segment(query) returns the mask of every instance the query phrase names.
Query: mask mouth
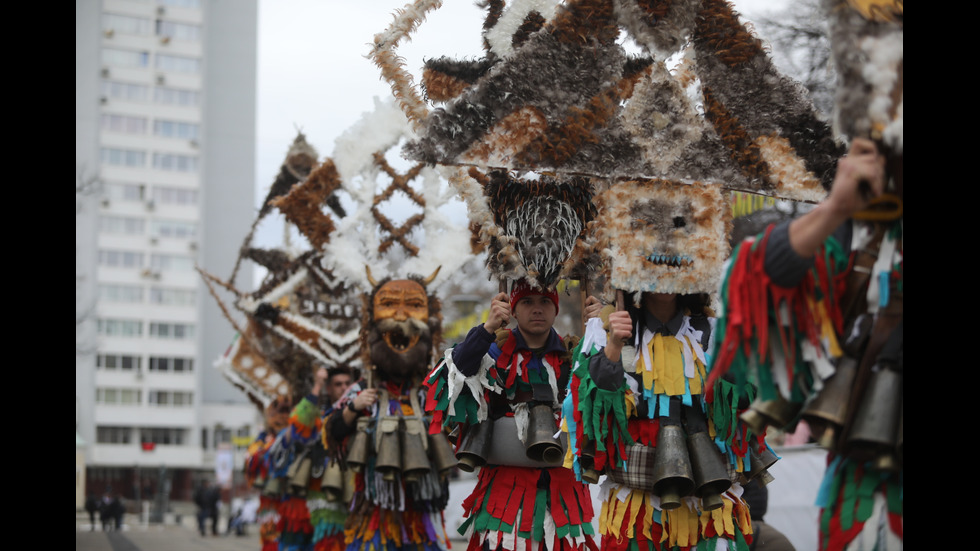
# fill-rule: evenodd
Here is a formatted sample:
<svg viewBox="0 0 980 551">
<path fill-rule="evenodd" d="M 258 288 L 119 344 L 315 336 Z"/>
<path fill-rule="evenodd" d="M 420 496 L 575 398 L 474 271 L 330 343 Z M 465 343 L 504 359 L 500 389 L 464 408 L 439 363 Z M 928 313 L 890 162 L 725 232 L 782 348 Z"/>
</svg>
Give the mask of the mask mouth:
<svg viewBox="0 0 980 551">
<path fill-rule="evenodd" d="M 686 255 L 661 253 L 662 252 L 654 252 L 646 257 L 647 260 L 655 265 L 676 268 L 685 268 L 693 266 L 694 262 L 693 259 Z"/>
<path fill-rule="evenodd" d="M 392 330 L 383 333 L 383 339 L 390 349 L 400 354 L 404 353 L 414 347 L 417 343 L 420 337 L 418 334 L 409 337 L 399 330 Z"/>
<path fill-rule="evenodd" d="M 389 349 L 399 354 L 403 354 L 414 348 L 417 344 L 422 336 L 427 335 L 427 328 L 423 322 L 411 318 L 404 321 L 397 321 L 389 319 L 378 322 L 378 330 Z"/>
</svg>

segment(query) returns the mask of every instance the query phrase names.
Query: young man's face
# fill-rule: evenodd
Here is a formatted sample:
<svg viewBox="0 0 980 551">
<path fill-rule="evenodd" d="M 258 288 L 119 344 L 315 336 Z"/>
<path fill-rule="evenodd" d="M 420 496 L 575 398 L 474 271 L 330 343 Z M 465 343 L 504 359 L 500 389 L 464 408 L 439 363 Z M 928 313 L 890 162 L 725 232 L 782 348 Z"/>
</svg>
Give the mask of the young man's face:
<svg viewBox="0 0 980 551">
<path fill-rule="evenodd" d="M 512 314 L 517 321 L 518 327 L 526 336 L 540 336 L 549 333 L 554 323 L 557 314 L 557 310 L 553 302 L 545 295 L 529 294 L 518 300 L 513 309 Z"/>
<path fill-rule="evenodd" d="M 331 403 L 337 402 L 344 394 L 352 383 L 350 375 L 343 373 L 336 374 L 328 380 L 327 389 L 328 397 Z"/>
</svg>

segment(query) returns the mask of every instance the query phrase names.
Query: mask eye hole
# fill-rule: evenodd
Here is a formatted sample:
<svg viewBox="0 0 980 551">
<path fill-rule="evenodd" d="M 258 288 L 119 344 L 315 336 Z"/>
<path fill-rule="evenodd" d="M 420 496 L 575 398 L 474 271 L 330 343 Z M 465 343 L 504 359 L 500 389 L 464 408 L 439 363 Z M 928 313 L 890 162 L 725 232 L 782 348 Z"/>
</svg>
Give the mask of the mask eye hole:
<svg viewBox="0 0 980 551">
<path fill-rule="evenodd" d="M 674 228 L 681 228 L 686 226 L 686 223 L 684 218 L 679 216 L 673 218 L 673 224 Z"/>
</svg>

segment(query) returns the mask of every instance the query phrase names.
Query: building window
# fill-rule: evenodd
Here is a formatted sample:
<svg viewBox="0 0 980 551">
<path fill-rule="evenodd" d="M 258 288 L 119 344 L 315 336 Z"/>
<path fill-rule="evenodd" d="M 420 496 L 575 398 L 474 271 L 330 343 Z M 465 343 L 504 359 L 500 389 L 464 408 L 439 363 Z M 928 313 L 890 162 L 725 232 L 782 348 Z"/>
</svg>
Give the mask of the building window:
<svg viewBox="0 0 980 551">
<path fill-rule="evenodd" d="M 193 339 L 195 335 L 195 326 L 192 324 L 153 322 L 150 323 L 149 335 L 155 338 L 181 340 Z"/>
<path fill-rule="evenodd" d="M 236 430 L 236 437 L 243 440 L 251 436 L 251 431 L 249 426 L 246 425 L 241 427 Z"/>
<path fill-rule="evenodd" d="M 153 200 L 160 204 L 189 205 L 197 205 L 198 201 L 198 191 L 193 189 L 178 188 L 174 187 L 154 186 L 152 192 Z"/>
<path fill-rule="evenodd" d="M 192 290 L 182 289 L 150 287 L 150 302 L 156 304 L 175 306 L 191 306 L 196 304 L 196 291 Z"/>
<path fill-rule="evenodd" d="M 141 357 L 136 355 L 114 354 L 98 354 L 96 358 L 96 367 L 100 369 L 111 370 L 139 370 L 141 366 Z"/>
<path fill-rule="evenodd" d="M 111 48 L 102 48 L 102 60 L 104 65 L 117 67 L 140 68 L 145 68 L 149 67 L 149 52 L 143 51 L 124 50 Z"/>
<path fill-rule="evenodd" d="M 193 172 L 197 170 L 197 166 L 198 160 L 196 156 L 175 154 L 171 153 L 154 153 L 153 158 L 153 168 L 170 171 L 185 172 Z"/>
<path fill-rule="evenodd" d="M 96 427 L 96 442 L 102 444 L 128 444 L 132 442 L 133 427 L 102 426 Z"/>
<path fill-rule="evenodd" d="M 162 137 L 182 139 L 195 140 L 199 137 L 199 125 L 195 123 L 177 121 L 159 120 L 154 120 L 154 135 Z"/>
<path fill-rule="evenodd" d="M 196 237 L 196 224 L 191 222 L 170 220 L 155 220 L 151 222 L 151 235 L 156 237 L 173 238 L 192 238 Z"/>
<path fill-rule="evenodd" d="M 129 134 L 146 134 L 147 130 L 147 119 L 143 117 L 113 114 L 103 114 L 101 117 L 101 127 L 103 131 L 114 132 Z"/>
<path fill-rule="evenodd" d="M 130 268 L 142 268 L 144 261 L 144 257 L 143 253 L 131 251 L 107 250 L 99 250 L 99 265 L 107 267 Z"/>
<path fill-rule="evenodd" d="M 194 271 L 194 261 L 192 257 L 181 255 L 157 254 L 152 254 L 150 262 L 152 269 L 162 271 Z"/>
<path fill-rule="evenodd" d="M 152 31 L 152 24 L 151 19 L 118 14 L 106 13 L 102 17 L 103 30 L 115 33 L 142 35 L 149 35 Z"/>
<path fill-rule="evenodd" d="M 200 8 L 200 0 L 157 0 L 157 4 L 174 7 L 196 8 Z"/>
<path fill-rule="evenodd" d="M 96 391 L 96 402 L 100 404 L 111 405 L 139 405 L 141 402 L 141 390 L 128 388 L 98 388 Z"/>
<path fill-rule="evenodd" d="M 145 233 L 145 219 L 136 217 L 102 215 L 99 220 L 100 226 L 100 232 L 111 234 L 134 235 L 141 235 Z"/>
<path fill-rule="evenodd" d="M 201 60 L 196 58 L 166 54 L 156 54 L 156 69 L 166 71 L 170 71 L 184 73 L 199 73 L 201 66 Z"/>
<path fill-rule="evenodd" d="M 184 391 L 153 390 L 149 392 L 149 404 L 160 407 L 185 407 L 193 405 L 192 402 L 193 393 Z"/>
<path fill-rule="evenodd" d="M 155 372 L 166 372 L 170 371 L 177 372 L 191 372 L 193 369 L 193 358 L 165 357 L 161 357 L 151 356 L 149 360 L 149 370 Z"/>
<path fill-rule="evenodd" d="M 106 196 L 110 201 L 131 202 L 143 202 L 145 186 L 142 184 L 126 183 L 105 183 Z"/>
<path fill-rule="evenodd" d="M 99 284 L 99 300 L 107 302 L 122 303 L 143 303 L 144 290 L 142 286 L 135 285 L 115 284 Z"/>
<path fill-rule="evenodd" d="M 179 23 L 171 21 L 156 20 L 156 34 L 159 36 L 165 36 L 175 40 L 186 41 L 200 41 L 201 27 L 198 25 Z"/>
<path fill-rule="evenodd" d="M 123 337 L 138 337 L 142 336 L 142 330 L 143 322 L 136 320 L 110 319 L 99 319 L 97 323 L 97 328 L 98 334 L 102 336 Z"/>
<path fill-rule="evenodd" d="M 200 102 L 200 95 L 199 91 L 162 87 L 157 86 L 154 90 L 154 102 L 162 104 L 184 106 L 197 106 Z"/>
<path fill-rule="evenodd" d="M 140 439 L 141 443 L 153 443 L 159 445 L 184 445 L 186 429 L 178 428 L 163 428 L 157 427 L 147 428 L 140 428 Z"/>
<path fill-rule="evenodd" d="M 216 427 L 213 432 L 213 448 L 217 449 L 221 444 L 230 444 L 232 440 L 232 433 L 231 429 L 220 427 Z"/>
<path fill-rule="evenodd" d="M 104 164 L 131 167 L 144 167 L 146 164 L 146 151 L 115 148 L 101 148 L 101 160 Z"/>
<path fill-rule="evenodd" d="M 101 87 L 103 96 L 112 99 L 137 102 L 146 102 L 149 96 L 149 86 L 141 84 L 121 82 L 117 81 L 103 81 Z"/>
</svg>

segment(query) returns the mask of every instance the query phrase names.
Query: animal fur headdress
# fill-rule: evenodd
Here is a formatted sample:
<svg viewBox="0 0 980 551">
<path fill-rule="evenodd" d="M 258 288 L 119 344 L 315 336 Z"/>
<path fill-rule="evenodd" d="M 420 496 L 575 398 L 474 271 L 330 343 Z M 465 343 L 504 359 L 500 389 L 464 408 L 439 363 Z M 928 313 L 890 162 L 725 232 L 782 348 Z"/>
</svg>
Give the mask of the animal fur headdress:
<svg viewBox="0 0 980 551">
<path fill-rule="evenodd" d="M 311 248 L 301 253 L 287 250 L 259 251 L 249 248 L 251 234 L 242 249 L 243 255 L 263 264 L 270 273 L 257 292 L 234 292 L 239 296 L 234 305 L 249 318 L 249 331 L 238 330 L 252 356 L 258 355 L 300 395 L 303 380 L 311 378 L 311 359 L 327 365 L 363 366 L 360 345 L 364 330 L 362 320 L 371 310 L 362 306 L 376 291 L 371 272 L 383 282 L 416 273 L 442 275 L 442 280 L 427 281 L 430 292 L 468 260 L 471 249 L 468 230 L 454 224 L 441 209 L 457 197 L 439 171 L 419 163 L 400 173 L 387 154 L 411 135 L 404 115 L 390 102 L 376 101 L 375 109 L 337 139 L 333 157 L 317 163 L 315 151 L 300 136 L 292 148 L 259 218 L 277 209 L 305 237 Z M 414 213 L 396 213 L 385 206 L 396 195 L 407 198 Z M 233 361 L 225 362 L 237 371 L 236 380 L 255 377 L 255 369 L 245 369 Z M 234 289 L 233 285 L 202 272 L 206 282 Z M 439 322 L 439 301 L 433 298 L 430 307 L 437 310 L 431 317 Z M 342 206 L 341 193 L 354 205 L 350 213 Z M 277 336 L 273 340 L 255 338 L 258 333 Z M 265 388 L 260 384 L 248 384 L 248 388 Z M 438 323 L 433 337 L 439 339 Z M 272 394 L 264 391 L 266 402 Z"/>
<path fill-rule="evenodd" d="M 494 180 L 485 174 L 545 175 L 561 183 L 572 177 L 590 181 L 596 204 L 613 206 L 624 193 L 615 189 L 642 181 L 676 185 L 642 185 L 651 201 L 705 204 L 704 186 L 716 186 L 718 207 L 726 203 L 730 190 L 812 202 L 820 201 L 833 175 L 841 147 L 815 113 L 801 86 L 777 72 L 758 39 L 740 21 L 730 5 L 722 0 L 680 0 L 660 3 L 623 0 L 515 1 L 506 7 L 502 1 L 489 0 L 483 31 L 485 58 L 470 62 L 434 57 L 426 61 L 420 93 L 394 53 L 399 41 L 413 33 L 440 2 L 419 0 L 399 12 L 388 30 L 377 35 L 372 55 L 419 135 L 404 148 L 406 157 L 435 164 L 476 167 L 474 178 L 456 180 L 484 241 L 497 249 L 497 272 L 508 273 L 506 266 L 518 265 L 530 275 L 546 271 L 515 252 L 520 238 L 500 224 L 503 207 L 493 202 L 493 194 L 475 192 L 474 187 Z M 547 272 L 569 273 L 569 267 L 588 258 L 588 246 L 562 247 L 549 252 L 553 265 Z M 689 289 L 713 292 L 720 263 L 708 266 L 705 258 L 695 284 L 662 282 L 663 291 Z M 600 234 L 608 244 L 620 227 L 601 209 L 578 239 L 588 241 Z M 727 247 L 724 233 L 705 226 L 694 232 L 723 250 Z M 626 33 L 641 50 L 627 53 L 620 38 Z M 673 55 L 684 61 L 669 71 L 667 61 Z M 526 203 L 536 196 L 534 186 L 528 186 Z M 678 195 L 691 192 L 690 200 L 677 202 Z M 555 259 L 558 251 L 571 251 L 567 257 Z M 631 285 L 642 287 L 636 278 L 627 278 Z M 606 257 L 611 265 L 622 258 Z"/>
<path fill-rule="evenodd" d="M 252 401 L 264 407 L 279 396 L 289 396 L 296 400 L 307 392 L 312 378 L 311 364 L 314 360 L 328 366 L 358 367 L 357 341 L 359 325 L 360 303 L 352 288 L 323 265 L 323 253 L 318 250 L 329 238 L 334 228 L 331 215 L 341 217 L 346 214 L 336 194 L 339 184 L 333 162 L 328 159 L 320 164 L 315 150 L 300 133 L 290 147 L 279 173 L 241 249 L 238 261 L 229 280 L 224 281 L 202 270 L 201 274 L 226 316 L 239 332 L 228 351 L 216 363 L 227 379 L 247 393 Z M 315 248 L 301 252 L 287 246 L 277 249 L 261 249 L 251 246 L 252 234 L 262 221 L 278 211 L 287 222 L 293 223 Z M 253 291 L 239 290 L 234 286 L 237 271 L 246 258 L 266 268 L 267 274 L 259 288 Z M 236 296 L 232 305 L 246 317 L 245 327 L 240 327 L 216 292 L 216 287 L 222 287 Z"/>
</svg>

